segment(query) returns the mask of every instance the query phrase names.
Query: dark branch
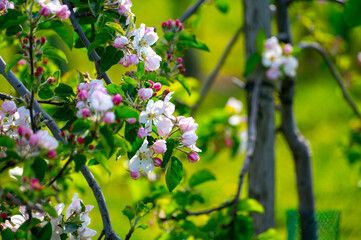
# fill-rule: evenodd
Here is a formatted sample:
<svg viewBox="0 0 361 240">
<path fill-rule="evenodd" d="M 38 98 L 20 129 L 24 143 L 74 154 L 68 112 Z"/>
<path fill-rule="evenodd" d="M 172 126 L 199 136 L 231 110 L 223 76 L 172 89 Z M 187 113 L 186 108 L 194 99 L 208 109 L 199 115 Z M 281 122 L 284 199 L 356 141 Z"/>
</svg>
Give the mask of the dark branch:
<svg viewBox="0 0 361 240">
<path fill-rule="evenodd" d="M 112 228 L 111 222 L 108 209 L 106 203 L 105 199 L 100 187 L 94 178 L 92 174 L 85 164 L 81 167 L 81 171 L 87 182 L 89 186 L 92 190 L 95 197 L 97 201 L 101 215 L 102 218 L 104 231 L 105 231 L 106 239 L 113 239 L 120 240 L 120 237 L 116 234 Z"/>
<path fill-rule="evenodd" d="M 64 165 L 60 171 L 58 173 L 48 184 L 48 186 L 51 186 L 56 180 L 62 176 L 64 171 L 71 162 L 73 159 L 73 155 L 71 155 L 68 160 Z"/>
<path fill-rule="evenodd" d="M 215 211 L 218 211 L 230 206 L 234 203 L 235 200 L 234 199 L 221 205 L 217 207 L 206 210 L 201 211 L 197 211 L 191 212 L 192 211 L 185 210 L 185 214 L 188 216 L 194 215 L 196 216 L 205 214 L 209 214 Z"/>
<path fill-rule="evenodd" d="M 352 99 L 351 98 L 348 94 L 347 90 L 343 82 L 343 80 L 339 73 L 337 71 L 334 65 L 328 55 L 326 51 L 320 44 L 316 43 L 308 43 L 302 42 L 298 45 L 302 50 L 307 49 L 314 49 L 319 52 L 325 61 L 328 66 L 331 73 L 336 80 L 338 84 L 342 91 L 343 95 L 344 98 L 349 105 L 357 116 L 359 118 L 361 118 L 361 115 Z"/>
<path fill-rule="evenodd" d="M 135 229 L 131 228 L 125 238 L 125 240 L 129 240 L 134 232 L 134 230 Z"/>
<path fill-rule="evenodd" d="M 85 47 L 88 49 L 90 43 L 88 39 L 81 28 L 81 27 L 75 16 L 73 9 L 72 3 L 71 2 L 67 0 L 63 0 L 63 4 L 64 2 L 68 7 L 71 13 L 69 17 L 70 20 L 73 26 L 74 30 L 78 35 Z M 90 54 L 93 59 L 94 60 L 96 69 L 98 73 L 99 76 L 99 73 L 107 84 L 111 84 L 112 82 L 107 73 L 105 72 L 101 72 L 100 69 L 100 62 L 101 60 L 99 56 L 95 50 L 93 50 Z"/>
<path fill-rule="evenodd" d="M 11 100 L 19 102 L 22 102 L 22 99 L 15 97 L 12 96 L 7 94 L 1 93 L 0 94 L 0 99 L 3 100 Z M 50 100 L 38 100 L 38 103 L 42 104 L 46 104 L 60 106 L 64 105 L 64 103 L 60 102 L 54 102 Z"/>
<path fill-rule="evenodd" d="M 34 95 L 34 91 L 32 88 L 31 93 L 30 100 L 29 109 L 30 113 L 31 127 L 34 133 L 38 132 L 37 131 L 37 129 L 34 117 L 33 111 Z"/>
<path fill-rule="evenodd" d="M 204 1 L 205 3 L 205 0 L 198 0 L 197 2 L 192 5 L 188 8 L 186 10 L 179 19 L 182 23 L 197 11 L 197 10 L 200 6 L 201 5 L 202 5 Z"/>
<path fill-rule="evenodd" d="M 8 193 L 5 197 L 5 200 L 11 204 L 13 204 L 19 206 L 26 206 L 27 209 L 30 209 L 36 211 L 40 213 L 43 213 L 44 211 L 43 209 L 29 202 L 24 202 L 24 201 L 13 196 L 9 194 Z M 4 189 L 0 188 L 0 196 L 4 195 L 3 194 L 3 190 Z"/>
<path fill-rule="evenodd" d="M 192 115 L 194 115 L 194 114 L 201 103 L 204 99 L 210 88 L 214 82 L 220 70 L 236 42 L 240 34 L 243 30 L 243 26 L 241 26 L 237 31 L 233 37 L 231 39 L 227 45 L 220 59 L 215 67 L 209 75 L 202 87 L 201 91 L 200 92 L 200 97 L 199 99 L 193 107 L 192 110 Z"/>
</svg>

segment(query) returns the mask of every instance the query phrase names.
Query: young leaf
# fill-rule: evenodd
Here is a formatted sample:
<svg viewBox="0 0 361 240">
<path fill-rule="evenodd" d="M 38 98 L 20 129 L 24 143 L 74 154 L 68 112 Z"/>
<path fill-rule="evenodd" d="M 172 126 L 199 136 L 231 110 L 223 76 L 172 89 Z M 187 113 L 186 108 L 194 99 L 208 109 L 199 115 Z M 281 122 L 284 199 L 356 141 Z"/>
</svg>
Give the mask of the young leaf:
<svg viewBox="0 0 361 240">
<path fill-rule="evenodd" d="M 87 159 L 86 158 L 83 154 L 77 154 L 74 156 L 75 166 L 75 170 L 77 173 L 84 164 L 85 164 Z"/>
<path fill-rule="evenodd" d="M 118 50 L 114 47 L 110 45 L 111 46 L 107 46 L 104 53 L 101 58 L 100 69 L 101 72 L 104 72 L 111 68 L 111 66 L 117 64 L 124 55 L 123 51 L 119 50 Z"/>
<path fill-rule="evenodd" d="M 243 199 L 239 201 L 238 206 L 238 211 L 244 211 L 249 212 L 260 213 L 260 214 L 264 213 L 264 207 L 258 202 L 254 199 L 249 199 Z"/>
<path fill-rule="evenodd" d="M 78 228 L 78 225 L 74 223 L 70 222 L 65 222 L 64 224 L 65 228 L 63 232 L 64 233 L 71 233 L 75 232 Z"/>
<path fill-rule="evenodd" d="M 130 77 L 124 76 L 123 78 L 125 82 L 131 85 L 135 88 L 137 85 L 136 79 L 135 81 L 134 79 Z"/>
<path fill-rule="evenodd" d="M 69 48 L 71 51 L 74 43 L 74 31 L 72 25 L 69 24 L 65 22 L 63 22 L 63 26 L 60 26 L 52 28 L 64 42 Z"/>
<path fill-rule="evenodd" d="M 191 94 L 190 88 L 189 86 L 187 82 L 186 83 L 186 78 L 184 76 L 180 75 L 179 74 L 176 78 L 177 81 L 180 82 L 183 87 L 187 92 L 190 97 Z"/>
<path fill-rule="evenodd" d="M 53 206 L 52 206 L 48 203 L 44 203 L 43 205 L 42 203 L 43 208 L 50 216 L 54 218 L 58 217 L 58 215 L 56 211 Z"/>
<path fill-rule="evenodd" d="M 196 186 L 205 182 L 212 180 L 216 180 L 215 176 L 208 170 L 207 169 L 203 169 L 203 170 L 198 171 L 191 176 L 189 180 L 189 186 L 192 187 Z"/>
<path fill-rule="evenodd" d="M 43 48 L 43 52 L 44 56 L 48 56 L 47 57 L 60 60 L 66 63 L 68 63 L 67 57 L 66 56 L 64 52 L 56 48 L 51 47 L 47 46 L 48 47 Z"/>
<path fill-rule="evenodd" d="M 145 67 L 144 62 L 140 62 L 138 65 L 137 71 L 137 75 L 138 79 L 141 79 L 142 75 L 143 76 L 145 72 Z"/>
<path fill-rule="evenodd" d="M 124 93 L 120 86 L 117 85 L 112 83 L 113 84 L 110 84 L 105 86 L 108 92 L 112 94 L 119 94 L 123 96 L 124 96 Z"/>
<path fill-rule="evenodd" d="M 261 29 L 258 33 L 256 39 L 256 48 L 257 52 L 261 55 L 263 51 L 264 47 L 264 43 L 267 38 L 266 34 L 264 30 L 265 29 Z"/>
<path fill-rule="evenodd" d="M 247 60 L 244 75 L 245 77 L 249 75 L 256 67 L 261 61 L 261 55 L 258 53 L 252 53 Z"/>
<path fill-rule="evenodd" d="M 346 24 L 351 28 L 361 25 L 361 16 L 360 12 L 361 6 L 361 1 L 359 0 L 350 0 L 346 2 L 346 3 L 343 14 Z"/>
<path fill-rule="evenodd" d="M 54 89 L 54 91 L 58 96 L 62 97 L 66 97 L 70 96 L 75 95 L 71 86 L 61 83 Z"/>
<path fill-rule="evenodd" d="M 5 135 L 0 135 L 0 146 L 2 146 L 8 148 L 12 148 L 16 145 L 15 144 L 14 140 L 13 140 L 9 137 Z"/>
<path fill-rule="evenodd" d="M 119 24 L 112 22 L 107 22 L 106 25 L 107 26 L 117 32 L 124 36 L 125 34 L 124 30 L 123 29 L 120 24 Z"/>
<path fill-rule="evenodd" d="M 52 226 L 51 222 L 48 222 L 41 230 L 38 234 L 38 236 L 36 238 L 40 240 L 47 240 L 51 238 L 52 234 Z"/>
<path fill-rule="evenodd" d="M 122 212 L 129 220 L 130 222 L 135 216 L 135 212 L 134 208 L 128 205 L 122 210 Z"/>
<path fill-rule="evenodd" d="M 13 67 L 23 58 L 23 56 L 19 54 L 17 54 L 13 56 L 10 61 L 6 64 L 5 69 L 6 74 L 8 74 Z"/>
<path fill-rule="evenodd" d="M 135 110 L 134 109 L 127 106 L 120 106 L 115 108 L 115 113 L 118 118 L 134 118 L 138 119 L 139 117 L 139 113 Z"/>
<path fill-rule="evenodd" d="M 227 0 L 216 0 L 216 2 L 215 3 L 217 8 L 223 13 L 227 13 L 229 8 L 229 1 Z"/>
<path fill-rule="evenodd" d="M 172 192 L 175 188 L 175 187 L 179 185 L 180 181 L 182 180 L 183 172 L 183 167 L 181 162 L 177 157 L 173 156 L 166 170 L 165 175 L 166 184 L 169 191 L 170 192 Z"/>
<path fill-rule="evenodd" d="M 103 168 L 107 171 L 110 176 L 111 174 L 109 167 L 109 164 L 107 158 L 100 152 L 93 152 L 93 154 L 95 158 L 95 159 L 99 164 L 103 166 Z"/>
<path fill-rule="evenodd" d="M 44 99 L 44 100 L 49 99 L 53 97 L 54 97 L 54 93 L 51 88 L 47 85 L 46 85 L 42 87 L 38 93 L 39 98 Z"/>
<path fill-rule="evenodd" d="M 43 158 L 37 157 L 34 162 L 31 166 L 31 167 L 34 172 L 37 179 L 39 179 L 39 181 L 42 181 L 44 179 L 46 171 L 48 170 L 48 166 L 46 162 Z"/>
<path fill-rule="evenodd" d="M 165 168 L 165 167 L 169 161 L 172 155 L 174 147 L 175 147 L 175 140 L 173 139 L 168 139 L 166 143 L 167 149 L 163 156 L 163 160 L 161 166 L 161 168 Z"/>
</svg>

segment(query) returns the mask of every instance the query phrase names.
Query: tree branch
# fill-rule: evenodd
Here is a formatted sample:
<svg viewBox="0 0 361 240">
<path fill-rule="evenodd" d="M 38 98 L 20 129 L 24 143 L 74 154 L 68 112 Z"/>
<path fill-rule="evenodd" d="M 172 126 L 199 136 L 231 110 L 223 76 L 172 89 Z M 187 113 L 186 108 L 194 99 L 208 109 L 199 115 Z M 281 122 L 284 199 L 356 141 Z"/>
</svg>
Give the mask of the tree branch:
<svg viewBox="0 0 361 240">
<path fill-rule="evenodd" d="M 217 64 L 210 74 L 209 75 L 202 87 L 200 92 L 200 96 L 199 99 L 193 107 L 192 110 L 192 114 L 193 116 L 199 106 L 202 102 L 207 94 L 210 88 L 214 82 L 220 70 L 236 42 L 240 34 L 243 30 L 243 26 L 240 26 L 239 28 L 227 45 L 222 55 Z"/>
<path fill-rule="evenodd" d="M 90 43 L 88 39 L 84 33 L 80 25 L 75 16 L 73 9 L 73 5 L 70 1 L 66 0 L 63 0 L 63 4 L 64 2 L 68 7 L 71 13 L 69 17 L 70 20 L 73 26 L 74 30 L 78 35 L 85 47 L 88 49 Z M 105 72 L 101 72 L 100 69 L 100 62 L 101 60 L 99 56 L 95 50 L 93 50 L 90 54 L 95 63 L 95 66 L 97 71 L 102 77 L 107 84 L 111 84 L 112 82 L 107 73 Z"/>
<path fill-rule="evenodd" d="M 111 222 L 108 209 L 106 203 L 105 199 L 100 187 L 94 178 L 92 174 L 85 164 L 81 167 L 81 171 L 87 182 L 90 188 L 91 188 L 96 199 L 100 210 L 103 223 L 103 227 L 105 232 L 106 238 L 107 239 L 112 239 L 118 240 L 122 239 L 116 234 L 112 228 Z"/>
<path fill-rule="evenodd" d="M 60 177 L 61 177 L 64 171 L 71 162 L 72 161 L 74 156 L 73 157 L 73 153 L 69 158 L 67 162 L 66 162 L 62 168 L 58 173 L 48 184 L 48 186 L 50 186 Z"/>
<path fill-rule="evenodd" d="M 110 220 L 109 214 L 103 194 L 99 186 L 86 165 L 81 166 L 81 171 L 87 181 L 92 190 L 100 208 L 103 221 L 104 231 L 105 229 L 106 239 L 112 240 L 110 239 L 120 240 L 119 236 L 113 231 Z M 5 69 L 6 64 L 0 55 L 0 72 L 5 78 L 14 88 L 19 95 L 23 97 L 30 94 L 28 90 L 24 85 L 15 75 L 11 70 L 7 75 Z M 55 138 L 65 144 L 66 142 L 64 138 L 60 134 L 61 131 L 55 122 L 40 106 L 36 99 L 34 99 L 34 108 L 35 112 L 44 114 L 44 119 L 46 120 L 46 124 L 49 129 L 53 134 Z"/>
<path fill-rule="evenodd" d="M 11 100 L 19 102 L 22 102 L 22 99 L 15 97 L 12 96 L 7 94 L 1 93 L 0 94 L 0 99 L 3 100 Z M 50 105 L 61 106 L 65 104 L 61 102 L 54 102 L 50 100 L 38 100 L 38 103 L 43 104 L 48 104 Z"/>
<path fill-rule="evenodd" d="M 201 5 L 202 5 L 204 1 L 205 3 L 205 0 L 198 0 L 198 1 L 186 9 L 186 10 L 179 19 L 182 23 L 197 11 L 197 10 L 200 6 Z"/>
<path fill-rule="evenodd" d="M 309 49 L 314 49 L 320 53 L 323 58 L 328 66 L 331 73 L 333 75 L 342 91 L 342 93 L 344 98 L 348 104 L 352 109 L 359 119 L 360 117 L 361 119 L 361 115 L 351 97 L 348 95 L 347 90 L 343 82 L 343 80 L 339 73 L 337 71 L 334 65 L 330 59 L 326 51 L 320 44 L 316 43 L 310 43 L 302 42 L 298 45 L 302 50 Z"/>
<path fill-rule="evenodd" d="M 232 205 L 233 204 L 235 200 L 233 198 L 232 200 L 225 203 L 217 207 L 206 210 L 200 211 L 196 211 L 192 212 L 187 210 L 185 210 L 185 214 L 188 216 L 192 216 L 192 215 L 196 216 L 205 214 L 209 214 L 215 211 L 218 211 L 223 209 L 227 207 Z"/>
</svg>

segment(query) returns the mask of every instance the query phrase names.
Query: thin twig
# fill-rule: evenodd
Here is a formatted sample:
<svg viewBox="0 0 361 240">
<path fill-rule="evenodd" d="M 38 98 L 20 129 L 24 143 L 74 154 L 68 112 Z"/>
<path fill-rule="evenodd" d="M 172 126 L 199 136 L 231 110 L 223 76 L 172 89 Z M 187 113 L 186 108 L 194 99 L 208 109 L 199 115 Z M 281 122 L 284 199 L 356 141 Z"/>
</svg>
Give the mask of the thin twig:
<svg viewBox="0 0 361 240">
<path fill-rule="evenodd" d="M 13 196 L 9 194 L 8 193 L 5 197 L 5 199 L 10 203 L 19 206 L 26 206 L 27 209 L 30 209 L 36 211 L 40 213 L 43 213 L 44 211 L 43 209 L 39 207 L 34 204 L 28 202 L 24 202 L 24 201 Z M 0 197 L 3 193 L 3 190 L 4 189 L 0 188 Z"/>
<path fill-rule="evenodd" d="M 32 88 L 31 93 L 30 102 L 29 109 L 30 113 L 31 127 L 34 133 L 38 132 L 37 131 L 37 129 L 34 117 L 33 111 L 34 95 L 34 91 Z"/>
<path fill-rule="evenodd" d="M 338 0 L 328 0 L 326 1 L 337 3 L 343 5 L 347 4 L 344 2 L 346 1 Z M 288 7 L 291 3 L 292 3 L 296 1 L 297 0 L 288 0 L 286 4 L 287 4 Z"/>
<path fill-rule="evenodd" d="M 242 89 L 245 89 L 246 84 L 239 79 L 235 77 L 232 78 L 232 83 L 236 86 Z"/>
<path fill-rule="evenodd" d="M 14 97 L 10 95 L 2 93 L 0 93 L 0 99 L 3 100 L 11 100 L 19 102 L 22 102 L 22 99 L 20 98 Z M 38 100 L 38 103 L 42 104 L 46 104 L 60 106 L 64 105 L 64 103 L 62 102 L 54 102 L 50 100 Z"/>
<path fill-rule="evenodd" d="M 197 11 L 197 10 L 200 6 L 201 5 L 202 5 L 204 1 L 205 3 L 205 0 L 198 0 L 198 1 L 185 10 L 185 11 L 179 19 L 182 23 Z"/>
<path fill-rule="evenodd" d="M 98 236 L 98 240 L 101 240 L 105 234 L 105 230 L 103 229 L 99 237 Z"/>
<path fill-rule="evenodd" d="M 215 67 L 209 75 L 202 87 L 201 92 L 200 90 L 200 95 L 199 99 L 193 107 L 192 110 L 192 115 L 194 115 L 194 114 L 201 103 L 204 99 L 210 88 L 214 82 L 220 70 L 236 42 L 240 34 L 243 30 L 243 26 L 240 26 L 239 28 L 227 45 L 220 59 Z"/>
<path fill-rule="evenodd" d="M 50 186 L 60 177 L 61 177 L 64 171 L 71 162 L 73 159 L 74 158 L 73 154 L 72 154 L 62 168 L 58 173 L 48 184 L 48 186 Z"/>
<path fill-rule="evenodd" d="M 357 116 L 359 118 L 361 118 L 361 115 L 355 104 L 351 98 L 348 94 L 347 90 L 343 82 L 343 80 L 339 73 L 337 71 L 334 65 L 328 55 L 326 51 L 320 44 L 316 43 L 310 43 L 302 42 L 298 44 L 299 48 L 303 50 L 306 49 L 314 49 L 319 52 L 325 61 L 328 66 L 331 73 L 333 75 L 342 91 L 343 95 L 344 98 L 349 105 Z"/>
<path fill-rule="evenodd" d="M 70 1 L 66 0 L 62 1 L 67 5 L 69 9 L 71 14 L 70 14 L 69 18 L 73 26 L 74 30 L 78 35 L 80 39 L 86 48 L 88 49 L 90 43 L 88 39 L 84 33 L 80 25 L 75 16 L 73 9 L 73 5 Z M 93 59 L 95 63 L 96 71 L 97 69 L 98 74 L 100 73 L 102 77 L 107 84 L 111 84 L 112 82 L 107 73 L 105 72 L 101 72 L 100 69 L 100 62 L 101 60 L 99 56 L 95 50 L 93 50 L 90 54 Z"/>
<path fill-rule="evenodd" d="M 227 202 L 217 207 L 206 210 L 200 211 L 196 211 L 192 212 L 187 210 L 185 210 L 185 214 L 188 216 L 194 215 L 195 216 L 206 214 L 209 214 L 215 211 L 218 211 L 230 206 L 234 203 L 234 199 L 232 200 Z"/>
<path fill-rule="evenodd" d="M 256 128 L 257 119 L 257 115 L 259 107 L 258 103 L 259 97 L 259 89 L 261 84 L 262 78 L 258 76 L 255 80 L 255 83 L 252 95 L 251 105 L 250 116 L 248 127 L 248 138 L 246 155 L 240 172 L 237 193 L 235 198 L 234 203 L 233 209 L 231 215 L 231 223 L 233 222 L 237 214 L 238 203 L 241 193 L 243 183 L 245 175 L 248 171 L 250 160 L 254 153 L 256 138 L 257 133 Z"/>
<path fill-rule="evenodd" d="M 134 232 L 134 230 L 135 229 L 131 228 L 125 238 L 125 240 L 129 240 Z"/>
</svg>

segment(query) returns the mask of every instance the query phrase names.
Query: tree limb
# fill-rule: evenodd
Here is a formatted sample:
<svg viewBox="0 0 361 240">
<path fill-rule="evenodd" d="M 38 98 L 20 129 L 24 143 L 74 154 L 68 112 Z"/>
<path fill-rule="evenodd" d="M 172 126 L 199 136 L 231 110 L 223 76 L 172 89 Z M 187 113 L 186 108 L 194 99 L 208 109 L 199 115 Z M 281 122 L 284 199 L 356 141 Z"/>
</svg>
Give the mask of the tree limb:
<svg viewBox="0 0 361 240">
<path fill-rule="evenodd" d="M 58 178 L 62 176 L 63 173 L 66 168 L 71 162 L 72 161 L 74 156 L 72 155 L 74 154 L 72 154 L 67 161 L 63 166 L 62 168 L 58 173 L 48 184 L 48 186 L 51 186 Z"/>
<path fill-rule="evenodd" d="M 240 26 L 236 33 L 234 35 L 228 43 L 222 55 L 214 69 L 212 71 L 209 75 L 202 87 L 200 92 L 200 96 L 198 101 L 196 103 L 192 108 L 192 115 L 194 115 L 194 114 L 201 103 L 204 99 L 210 88 L 214 82 L 220 70 L 236 42 L 240 34 L 243 30 L 243 26 Z"/>
<path fill-rule="evenodd" d="M 197 10 L 200 6 L 201 5 L 202 5 L 204 1 L 205 3 L 205 0 L 198 0 L 198 1 L 186 9 L 185 11 L 179 19 L 182 23 L 197 11 Z"/>
<path fill-rule="evenodd" d="M 348 104 L 352 109 L 359 119 L 360 117 L 361 119 L 361 115 L 355 104 L 351 98 L 348 94 L 347 90 L 343 82 L 343 80 L 339 73 L 337 71 L 334 65 L 328 55 L 326 51 L 320 44 L 316 43 L 310 43 L 302 42 L 298 45 L 302 50 L 309 49 L 314 49 L 320 53 L 323 58 L 328 66 L 331 73 L 333 75 L 342 91 L 343 96 L 346 101 Z"/>
<path fill-rule="evenodd" d="M 68 7 L 71 13 L 69 17 L 70 20 L 73 26 L 74 30 L 78 35 L 85 47 L 88 49 L 90 43 L 88 39 L 84 33 L 80 25 L 75 16 L 73 9 L 73 5 L 70 1 L 66 0 L 63 0 L 63 4 L 64 2 Z M 101 72 L 100 69 L 100 62 L 101 60 L 99 56 L 95 50 L 93 50 L 90 54 L 95 63 L 95 66 L 97 71 L 102 77 L 107 84 L 111 84 L 112 82 L 107 73 L 105 72 Z"/>
</svg>

